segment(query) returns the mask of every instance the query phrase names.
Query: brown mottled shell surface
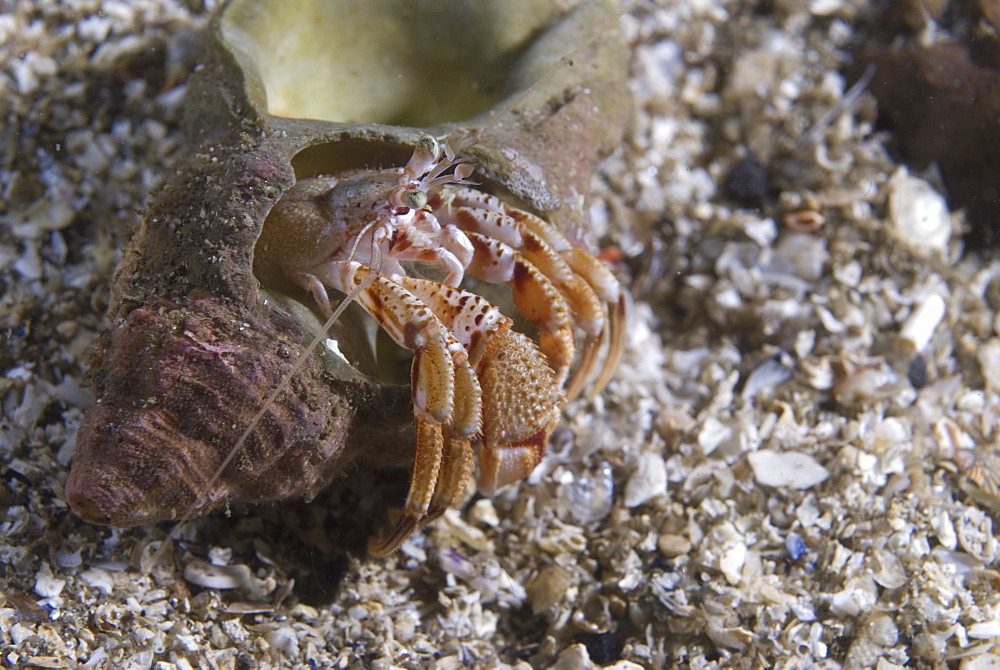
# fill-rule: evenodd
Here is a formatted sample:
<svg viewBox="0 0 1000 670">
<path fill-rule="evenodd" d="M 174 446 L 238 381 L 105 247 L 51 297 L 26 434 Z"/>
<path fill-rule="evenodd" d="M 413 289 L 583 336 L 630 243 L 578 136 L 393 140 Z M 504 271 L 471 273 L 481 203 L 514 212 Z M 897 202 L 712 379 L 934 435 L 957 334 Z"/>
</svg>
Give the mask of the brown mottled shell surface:
<svg viewBox="0 0 1000 670">
<path fill-rule="evenodd" d="M 97 338 L 93 360 L 96 401 L 81 424 L 66 494 L 72 509 L 90 522 L 124 526 L 205 513 L 229 501 L 258 502 L 314 494 L 353 461 L 404 465 L 413 453 L 412 412 L 407 388 L 383 384 L 375 376 L 369 334 L 349 310 L 331 333 L 346 357 L 317 353 L 290 373 L 321 324 L 307 303 L 262 290 L 252 271 L 254 246 L 268 211 L 295 179 L 340 169 L 403 164 L 419 135 L 479 130 L 484 139 L 469 151 L 484 187 L 546 217 L 565 229 L 576 225 L 595 161 L 620 141 L 627 113 L 623 46 L 606 34 L 537 86 L 528 88 L 571 50 L 614 22 L 616 9 L 611 2 L 592 2 L 563 14 L 560 2 L 455 0 L 351 2 L 231 0 L 221 8 L 212 25 L 212 46 L 205 63 L 190 84 L 187 104 L 192 156 L 149 207 L 115 277 L 105 331 Z M 289 374 L 290 378 L 230 464 L 212 481 L 247 425 Z"/>
</svg>

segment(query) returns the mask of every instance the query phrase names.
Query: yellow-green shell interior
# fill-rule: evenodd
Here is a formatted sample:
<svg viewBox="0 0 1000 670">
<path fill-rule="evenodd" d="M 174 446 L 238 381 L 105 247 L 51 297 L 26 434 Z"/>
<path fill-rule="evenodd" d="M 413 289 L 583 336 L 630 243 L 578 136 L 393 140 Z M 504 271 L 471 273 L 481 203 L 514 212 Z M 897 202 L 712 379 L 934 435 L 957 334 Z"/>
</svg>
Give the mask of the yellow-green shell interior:
<svg viewBox="0 0 1000 670">
<path fill-rule="evenodd" d="M 221 36 L 248 73 L 250 94 L 260 109 L 274 116 L 345 123 L 381 123 L 420 127 L 470 118 L 490 108 L 507 94 L 502 85 L 521 50 L 559 12 L 552 2 L 533 0 L 496 2 L 481 0 L 344 0 L 320 2 L 313 0 L 285 0 L 278 2 L 234 0 L 225 5 L 219 26 Z"/>
</svg>

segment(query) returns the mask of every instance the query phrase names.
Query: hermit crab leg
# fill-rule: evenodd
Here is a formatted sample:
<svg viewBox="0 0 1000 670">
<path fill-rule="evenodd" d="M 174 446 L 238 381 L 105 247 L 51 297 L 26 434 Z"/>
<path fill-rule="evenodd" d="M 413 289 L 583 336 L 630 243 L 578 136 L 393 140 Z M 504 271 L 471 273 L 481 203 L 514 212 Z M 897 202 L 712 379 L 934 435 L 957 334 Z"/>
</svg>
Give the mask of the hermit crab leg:
<svg viewBox="0 0 1000 670">
<path fill-rule="evenodd" d="M 496 239 L 487 237 L 476 233 L 466 232 L 476 252 L 468 269 L 473 276 L 492 283 L 509 283 L 512 287 L 514 299 L 520 313 L 539 330 L 539 345 L 556 375 L 556 383 L 561 387 L 568 376 L 575 352 L 574 327 L 569 308 L 561 293 L 547 277 L 512 248 Z"/>
<path fill-rule="evenodd" d="M 598 342 L 588 341 L 578 374 L 567 391 L 567 396 L 572 398 L 579 394 L 595 363 L 598 351 L 607 349 L 598 377 L 588 394 L 589 399 L 595 397 L 607 384 L 613 374 L 624 348 L 624 327 L 627 320 L 627 298 L 616 278 L 602 263 L 584 250 L 574 246 L 552 226 L 543 220 L 531 214 L 507 207 L 501 203 L 508 213 L 523 227 L 522 231 L 526 236 L 535 235 L 568 266 L 575 280 L 582 280 L 590 290 L 581 290 L 578 283 L 565 287 L 570 294 L 588 302 L 587 309 L 593 309 L 592 299 L 600 303 L 600 326 L 596 321 L 590 322 L 584 317 L 580 322 L 580 326 L 591 335 L 598 337 Z M 525 253 L 528 258 L 535 258 L 531 254 Z"/>
<path fill-rule="evenodd" d="M 470 470 L 471 437 L 480 431 L 482 393 L 465 348 L 423 302 L 399 283 L 356 262 L 333 262 L 328 265 L 320 279 L 323 284 L 347 294 L 360 288 L 356 300 L 399 345 L 414 352 L 411 375 L 411 390 L 415 410 L 416 452 L 410 487 L 401 517 L 387 537 L 371 544 L 370 552 L 382 556 L 395 550 L 412 531 L 443 510 L 442 503 L 449 503 L 461 493 L 454 490 Z"/>
<path fill-rule="evenodd" d="M 533 215 L 507 206 L 494 196 L 469 189 L 453 189 L 445 199 L 447 206 L 437 217 L 453 223 L 466 232 L 476 245 L 474 234 L 500 241 L 512 248 L 512 253 L 526 261 L 548 279 L 569 306 L 575 322 L 587 335 L 578 368 L 566 392 L 568 400 L 578 396 L 598 365 L 597 361 L 601 350 L 606 353 L 598 378 L 588 395 L 593 398 L 604 387 L 615 369 L 622 352 L 624 342 L 625 298 L 616 279 L 601 263 L 582 250 L 575 248 L 550 225 Z M 469 268 L 471 273 L 488 281 L 510 281 L 511 277 L 501 278 L 505 266 L 501 263 L 481 264 L 477 269 Z"/>
<path fill-rule="evenodd" d="M 602 342 L 607 340 L 607 351 L 604 364 L 588 396 L 592 398 L 607 385 L 624 350 L 625 340 L 625 325 L 628 319 L 628 298 L 615 277 L 601 262 L 581 249 L 574 247 L 560 253 L 575 273 L 584 278 L 605 303 L 609 306 L 608 315 L 608 327 L 603 333 Z"/>
</svg>

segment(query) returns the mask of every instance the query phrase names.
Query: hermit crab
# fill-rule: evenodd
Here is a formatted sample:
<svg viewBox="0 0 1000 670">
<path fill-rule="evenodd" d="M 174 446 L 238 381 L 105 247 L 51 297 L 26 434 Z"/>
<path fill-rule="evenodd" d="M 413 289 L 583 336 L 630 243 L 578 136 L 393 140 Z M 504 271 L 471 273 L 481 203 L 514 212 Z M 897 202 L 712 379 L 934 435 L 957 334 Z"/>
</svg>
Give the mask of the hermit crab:
<svg viewBox="0 0 1000 670">
<path fill-rule="evenodd" d="M 460 497 L 477 453 L 479 490 L 486 493 L 527 476 L 540 461 L 565 399 L 561 391 L 574 361 L 576 325 L 587 334 L 580 365 L 565 397 L 576 397 L 595 367 L 600 351 L 605 355 L 594 390 L 603 389 L 621 356 L 626 297 L 614 276 L 593 256 L 570 243 L 542 218 L 504 204 L 501 199 L 467 187 L 471 169 L 456 156 L 467 138 L 451 137 L 441 146 L 433 136 L 423 136 L 406 165 L 397 169 L 348 171 L 337 175 L 299 180 L 274 207 L 265 222 L 255 257 L 255 271 L 266 285 L 294 284 L 310 292 L 326 317 L 333 317 L 327 287 L 353 297 L 399 345 L 414 352 L 411 388 L 414 411 L 416 451 L 410 490 L 401 518 L 388 538 L 371 546 L 374 553 L 390 552 L 416 527 L 437 517 Z M 485 282 L 510 284 L 518 311 L 539 331 L 539 345 L 512 328 L 513 321 L 482 297 L 458 287 L 466 272 Z M 445 274 L 440 282 L 409 275 L 405 265 L 410 261 L 437 266 Z"/>
<path fill-rule="evenodd" d="M 536 466 L 567 399 L 604 388 L 614 370 L 624 342 L 627 298 L 615 278 L 583 245 L 583 203 L 595 161 L 620 141 L 628 111 L 623 48 L 608 29 L 618 16 L 613 2 L 585 2 L 567 13 L 562 2 L 428 0 L 413 6 L 405 0 L 275 3 L 229 0 L 213 21 L 211 50 L 189 89 L 191 158 L 150 206 L 115 276 L 107 324 L 94 349 L 96 403 L 82 420 L 66 494 L 69 505 L 88 521 L 123 526 L 201 515 L 222 504 L 310 497 L 353 463 L 412 463 L 410 490 L 400 519 L 387 537 L 370 545 L 373 553 L 386 553 L 457 501 L 474 469 L 483 493 L 521 479 Z M 386 384 L 373 372 L 369 333 L 350 310 L 333 309 L 340 300 L 358 305 L 400 346 L 413 353 L 409 389 Z M 507 286 L 516 313 L 505 314 L 476 287 Z M 384 53 L 378 62 L 357 62 L 357 41 L 368 39 L 365 53 Z M 338 82 L 334 88 L 314 85 L 319 73 Z M 573 67 L 559 67 L 567 52 L 573 54 Z"/>
</svg>

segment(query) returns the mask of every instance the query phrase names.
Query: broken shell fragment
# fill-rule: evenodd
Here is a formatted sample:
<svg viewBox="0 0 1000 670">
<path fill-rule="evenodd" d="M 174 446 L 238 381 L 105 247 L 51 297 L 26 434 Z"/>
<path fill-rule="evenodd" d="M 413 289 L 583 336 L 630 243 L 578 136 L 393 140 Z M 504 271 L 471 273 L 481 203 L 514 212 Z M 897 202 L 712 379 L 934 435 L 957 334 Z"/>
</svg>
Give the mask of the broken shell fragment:
<svg viewBox="0 0 1000 670">
<path fill-rule="evenodd" d="M 256 502 L 314 495 L 351 462 L 405 466 L 414 456 L 410 389 L 381 382 L 376 376 L 370 330 L 350 308 L 329 334 L 339 354 L 322 346 L 310 356 L 306 348 L 323 326 L 308 295 L 282 295 L 262 289 L 253 272 L 254 249 L 267 213 L 297 179 L 349 169 L 403 165 L 419 137 L 477 133 L 480 142 L 465 151 L 483 188 L 543 217 L 577 241 L 582 201 L 597 157 L 619 143 L 628 111 L 622 44 L 606 35 L 574 55 L 574 65 L 542 78 L 563 56 L 615 21 L 613 2 L 590 2 L 564 14 L 562 2 L 439 0 L 414 5 L 399 0 L 364 3 L 303 0 L 287 3 L 229 0 L 213 19 L 210 54 L 189 84 L 186 113 L 192 156 L 151 204 L 115 275 L 105 330 L 97 339 L 93 356 L 95 402 L 81 423 L 65 497 L 76 513 L 94 523 L 124 526 L 202 515 L 227 502 Z"/>
<path fill-rule="evenodd" d="M 244 565 L 219 566 L 195 559 L 185 567 L 184 577 L 187 581 L 202 587 L 222 590 L 237 588 L 247 583 L 252 577 L 250 569 Z"/>
<path fill-rule="evenodd" d="M 808 454 L 793 451 L 779 452 L 764 449 L 748 454 L 748 460 L 758 483 L 766 486 L 804 490 L 820 484 L 829 477 L 829 471 Z"/>
<path fill-rule="evenodd" d="M 915 352 L 922 352 L 930 342 L 938 326 L 944 318 L 946 311 L 946 304 L 944 299 L 940 294 L 932 293 L 916 305 L 913 311 L 902 326 L 900 333 L 900 339 Z"/>
</svg>

